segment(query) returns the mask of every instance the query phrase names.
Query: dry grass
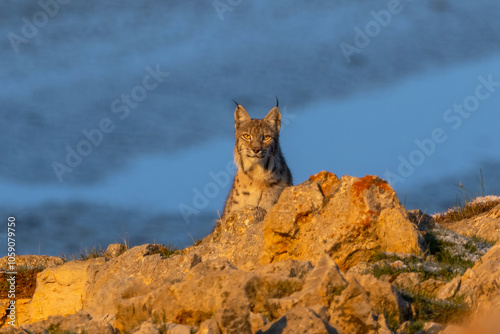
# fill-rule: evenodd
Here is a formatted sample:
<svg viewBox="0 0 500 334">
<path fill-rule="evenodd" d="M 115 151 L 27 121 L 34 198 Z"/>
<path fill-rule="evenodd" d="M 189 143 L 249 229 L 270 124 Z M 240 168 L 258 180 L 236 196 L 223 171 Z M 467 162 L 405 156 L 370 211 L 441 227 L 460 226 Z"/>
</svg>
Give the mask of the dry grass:
<svg viewBox="0 0 500 334">
<path fill-rule="evenodd" d="M 63 261 L 66 262 L 73 260 L 85 261 L 91 259 L 96 258 L 103 257 L 105 253 L 105 250 L 100 247 L 98 248 L 94 246 L 92 249 L 86 249 L 82 251 L 81 251 L 79 255 L 71 254 L 69 258 L 64 254 L 62 252 L 60 256 Z"/>
<path fill-rule="evenodd" d="M 455 185 L 458 189 L 460 195 L 457 195 L 457 206 L 443 213 L 438 213 L 432 216 L 436 223 L 448 223 L 460 221 L 460 220 L 472 218 L 490 210 L 500 203 L 500 197 L 491 195 L 487 196 L 486 195 L 482 170 L 480 170 L 480 177 L 477 179 L 481 187 L 481 192 L 477 194 L 465 187 L 461 182 Z"/>
<path fill-rule="evenodd" d="M 472 218 L 481 214 L 489 211 L 496 206 L 500 204 L 500 198 L 493 196 L 489 196 L 490 200 L 481 200 L 484 199 L 488 199 L 488 197 L 479 197 L 473 200 L 465 202 L 465 204 L 461 206 L 453 208 L 444 213 L 440 213 L 433 216 L 436 223 L 442 224 L 443 223 L 448 223 L 460 221 L 460 220 Z"/>
</svg>

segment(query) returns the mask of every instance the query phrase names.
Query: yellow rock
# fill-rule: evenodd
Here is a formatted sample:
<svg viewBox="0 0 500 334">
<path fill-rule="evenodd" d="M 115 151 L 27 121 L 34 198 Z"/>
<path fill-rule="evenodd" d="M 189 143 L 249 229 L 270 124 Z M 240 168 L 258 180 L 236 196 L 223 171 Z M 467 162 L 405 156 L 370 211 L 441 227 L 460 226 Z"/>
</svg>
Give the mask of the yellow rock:
<svg viewBox="0 0 500 334">
<path fill-rule="evenodd" d="M 327 172 L 321 172 L 302 184 L 285 189 L 278 202 L 264 218 L 264 249 L 259 258 L 261 264 L 291 259 L 316 261 L 323 253 L 329 254 L 337 263 L 342 270 L 346 270 L 361 261 L 368 259 L 378 251 L 412 254 L 422 254 L 422 242 L 420 234 L 413 223 L 409 219 L 406 211 L 399 201 L 394 191 L 387 182 L 375 176 L 367 176 L 360 178 L 345 176 L 339 180 L 335 175 Z"/>
<path fill-rule="evenodd" d="M 46 319 L 52 315 L 64 315 L 73 314 L 83 309 L 83 305 L 86 295 L 86 287 L 90 282 L 93 277 L 89 277 L 88 270 L 89 266 L 104 263 L 104 258 L 90 260 L 85 262 L 75 261 L 68 262 L 60 266 L 46 269 L 38 274 L 37 279 L 37 288 L 28 307 L 26 314 L 20 314 L 20 324 L 33 322 Z"/>
</svg>

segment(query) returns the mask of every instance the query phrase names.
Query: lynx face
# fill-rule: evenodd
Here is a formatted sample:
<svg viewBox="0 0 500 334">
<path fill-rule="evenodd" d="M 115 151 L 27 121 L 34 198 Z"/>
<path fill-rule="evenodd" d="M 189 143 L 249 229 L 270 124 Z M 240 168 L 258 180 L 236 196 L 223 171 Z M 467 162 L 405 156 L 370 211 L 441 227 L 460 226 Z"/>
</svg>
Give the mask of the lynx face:
<svg viewBox="0 0 500 334">
<path fill-rule="evenodd" d="M 267 170 L 272 168 L 275 162 L 275 155 L 279 153 L 279 135 L 281 115 L 277 107 L 272 109 L 264 119 L 251 119 L 248 114 L 242 106 L 238 105 L 235 114 L 235 135 L 236 137 L 235 156 L 240 160 L 235 162 L 246 171 L 250 169 L 256 164 L 260 165 Z"/>
</svg>

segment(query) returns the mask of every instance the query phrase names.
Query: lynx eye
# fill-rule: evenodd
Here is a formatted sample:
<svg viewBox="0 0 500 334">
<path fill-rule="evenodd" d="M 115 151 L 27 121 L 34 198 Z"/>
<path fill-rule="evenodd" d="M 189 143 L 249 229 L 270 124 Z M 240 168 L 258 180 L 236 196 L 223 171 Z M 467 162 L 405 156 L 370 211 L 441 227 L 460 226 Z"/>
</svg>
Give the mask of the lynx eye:
<svg viewBox="0 0 500 334">
<path fill-rule="evenodd" d="M 241 137 L 245 140 L 250 140 L 251 138 L 252 137 L 248 134 L 243 134 Z"/>
<path fill-rule="evenodd" d="M 272 137 L 268 135 L 264 135 L 263 138 L 264 141 L 268 141 L 271 140 Z"/>
</svg>

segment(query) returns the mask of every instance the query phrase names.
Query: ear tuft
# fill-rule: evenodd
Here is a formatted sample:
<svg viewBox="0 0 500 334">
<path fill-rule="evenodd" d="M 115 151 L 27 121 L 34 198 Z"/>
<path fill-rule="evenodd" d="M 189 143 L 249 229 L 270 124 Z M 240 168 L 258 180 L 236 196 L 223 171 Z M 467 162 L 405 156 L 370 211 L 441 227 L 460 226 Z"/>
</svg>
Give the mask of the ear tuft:
<svg viewBox="0 0 500 334">
<path fill-rule="evenodd" d="M 275 127 L 278 131 L 280 130 L 281 120 L 281 114 L 278 107 L 274 107 L 274 108 L 270 110 L 270 111 L 264 119 L 267 122 Z"/>
<path fill-rule="evenodd" d="M 238 129 L 242 123 L 249 121 L 251 119 L 249 115 L 246 111 L 242 106 L 238 104 L 236 108 L 234 116 L 235 120 L 235 129 Z"/>
</svg>

